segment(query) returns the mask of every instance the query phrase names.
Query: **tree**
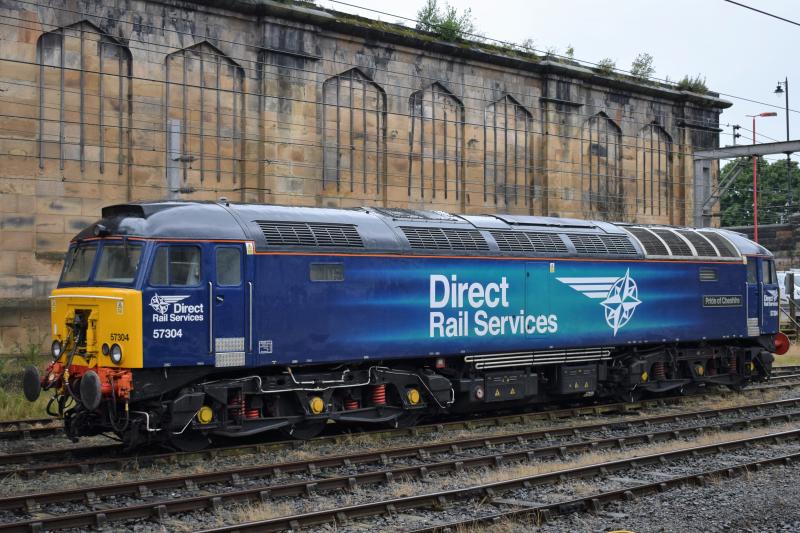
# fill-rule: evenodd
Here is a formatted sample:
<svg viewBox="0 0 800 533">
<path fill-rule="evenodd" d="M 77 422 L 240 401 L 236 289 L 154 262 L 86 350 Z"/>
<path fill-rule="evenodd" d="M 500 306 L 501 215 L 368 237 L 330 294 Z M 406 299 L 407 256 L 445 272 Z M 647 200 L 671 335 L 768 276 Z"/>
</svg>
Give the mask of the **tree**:
<svg viewBox="0 0 800 533">
<path fill-rule="evenodd" d="M 638 54 L 632 63 L 631 68 L 631 74 L 636 78 L 643 81 L 652 77 L 655 72 L 655 68 L 653 64 L 654 60 L 653 56 L 646 52 L 643 52 Z"/>
<path fill-rule="evenodd" d="M 466 35 L 475 33 L 475 24 L 471 13 L 471 9 L 467 9 L 459 14 L 457 9 L 453 6 L 446 4 L 442 7 L 438 5 L 438 0 L 427 0 L 426 4 L 417 12 L 417 29 L 434 33 L 441 37 L 444 40 L 451 41 L 455 41 L 462 38 Z"/>
<path fill-rule="evenodd" d="M 787 206 L 788 199 L 787 168 L 785 159 L 777 159 L 771 162 L 759 157 L 758 164 L 758 188 L 759 224 L 780 223 L 786 214 L 791 214 Z M 745 159 L 739 164 L 744 166 L 734 181 L 720 199 L 721 226 L 747 226 L 753 224 L 753 182 L 752 163 L 750 159 Z M 796 161 L 792 160 L 790 176 L 792 187 L 792 212 L 796 211 L 800 201 L 800 170 Z M 735 164 L 731 162 L 724 166 L 720 173 L 720 182 L 734 170 Z"/>
</svg>

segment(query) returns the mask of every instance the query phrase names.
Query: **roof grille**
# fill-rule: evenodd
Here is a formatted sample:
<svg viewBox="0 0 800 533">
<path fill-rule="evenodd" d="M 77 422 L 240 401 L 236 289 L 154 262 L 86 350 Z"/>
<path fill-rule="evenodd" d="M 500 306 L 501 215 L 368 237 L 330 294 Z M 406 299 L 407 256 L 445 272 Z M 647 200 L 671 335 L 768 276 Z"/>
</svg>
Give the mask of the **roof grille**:
<svg viewBox="0 0 800 533">
<path fill-rule="evenodd" d="M 711 241 L 717 248 L 721 257 L 729 257 L 733 258 L 740 257 L 738 250 L 723 236 L 715 232 L 702 231 L 697 233 L 699 233 Z"/>
<path fill-rule="evenodd" d="M 401 208 L 394 208 L 372 207 L 371 210 L 397 220 L 433 221 L 460 222 L 465 222 L 461 218 L 443 211 L 426 211 Z"/>
<path fill-rule="evenodd" d="M 652 231 L 662 238 L 670 249 L 671 255 L 675 256 L 692 257 L 694 254 L 687 242 L 682 239 L 678 234 L 668 229 L 658 228 L 653 228 Z"/>
<path fill-rule="evenodd" d="M 484 238 L 478 230 L 467 230 L 447 228 L 413 227 L 400 227 L 413 249 L 456 250 L 473 251 L 488 251 L 488 245 Z"/>
<path fill-rule="evenodd" d="M 624 235 L 606 235 L 584 234 L 569 234 L 568 236 L 579 254 L 600 255 L 637 255 L 637 251 L 628 237 Z"/>
<path fill-rule="evenodd" d="M 501 251 L 508 252 L 560 253 L 567 253 L 568 249 L 559 235 L 554 233 L 513 231 L 490 231 L 491 234 L 497 243 Z"/>
<path fill-rule="evenodd" d="M 663 243 L 656 235 L 646 228 L 634 227 L 627 227 L 626 229 L 638 239 L 644 248 L 647 256 L 665 256 L 669 255 L 669 250 L 665 247 Z"/>
<path fill-rule="evenodd" d="M 338 224 L 290 222 L 256 221 L 263 233 L 268 246 L 301 246 L 362 248 L 364 245 L 355 225 L 345 224 Z"/>
<path fill-rule="evenodd" d="M 709 241 L 702 235 L 694 231 L 688 230 L 677 230 L 679 234 L 689 240 L 696 250 L 698 256 L 709 257 L 717 257 L 718 255 L 717 251 L 710 241 Z"/>
</svg>

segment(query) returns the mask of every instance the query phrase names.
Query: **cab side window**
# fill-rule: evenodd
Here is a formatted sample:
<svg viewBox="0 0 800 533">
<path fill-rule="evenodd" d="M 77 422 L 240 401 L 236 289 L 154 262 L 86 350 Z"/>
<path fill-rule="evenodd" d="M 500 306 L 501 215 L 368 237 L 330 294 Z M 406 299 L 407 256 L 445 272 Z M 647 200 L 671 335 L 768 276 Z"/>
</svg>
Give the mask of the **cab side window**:
<svg viewBox="0 0 800 533">
<path fill-rule="evenodd" d="M 199 247 L 188 245 L 171 245 L 158 247 L 149 279 L 150 285 L 159 286 L 198 286 L 201 281 L 201 252 Z"/>
<path fill-rule="evenodd" d="M 218 247 L 216 250 L 216 268 L 217 284 L 220 286 L 237 286 L 241 284 L 241 249 L 232 247 Z"/>
<path fill-rule="evenodd" d="M 774 262 L 771 260 L 764 260 L 762 264 L 762 280 L 764 284 L 777 284 L 777 277 L 774 266 Z"/>
<path fill-rule="evenodd" d="M 757 266 L 756 259 L 752 257 L 748 259 L 747 266 L 747 283 L 753 284 L 758 283 Z"/>
</svg>

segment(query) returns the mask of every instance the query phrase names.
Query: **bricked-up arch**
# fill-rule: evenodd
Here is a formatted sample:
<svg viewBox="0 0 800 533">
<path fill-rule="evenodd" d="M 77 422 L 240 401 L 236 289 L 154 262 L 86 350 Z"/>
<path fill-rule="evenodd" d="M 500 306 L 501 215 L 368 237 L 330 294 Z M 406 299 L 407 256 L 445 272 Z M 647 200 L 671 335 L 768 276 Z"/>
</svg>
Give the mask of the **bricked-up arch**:
<svg viewBox="0 0 800 533">
<path fill-rule="evenodd" d="M 600 112 L 585 121 L 582 129 L 581 170 L 581 182 L 584 211 L 589 216 L 605 218 L 620 218 L 624 212 L 624 205 L 622 167 L 622 133 L 620 127 L 604 113 Z"/>
<path fill-rule="evenodd" d="M 529 205 L 533 188 L 533 143 L 530 135 L 532 122 L 532 114 L 510 95 L 489 104 L 484 110 L 484 167 L 483 194 L 484 202 L 491 201 L 496 205 L 508 206 Z"/>
<path fill-rule="evenodd" d="M 323 188 L 335 186 L 337 191 L 344 190 L 353 193 L 363 193 L 364 197 L 378 197 L 384 188 L 386 152 L 386 95 L 384 90 L 358 69 L 354 68 L 329 78 L 323 84 Z"/>
<path fill-rule="evenodd" d="M 244 116 L 243 93 L 244 69 L 221 51 L 206 41 L 169 54 L 165 59 L 166 81 L 166 103 L 165 114 L 167 182 L 174 195 L 176 186 L 184 190 L 212 179 L 232 189 L 239 186 L 242 173 L 243 149 L 242 135 Z"/>
<path fill-rule="evenodd" d="M 108 162 L 116 163 L 118 174 L 122 174 L 129 161 L 129 135 L 131 112 L 131 74 L 132 62 L 130 50 L 118 40 L 104 33 L 86 20 L 42 34 L 37 41 L 39 108 L 39 128 L 38 137 L 39 167 L 44 169 L 46 161 L 59 161 L 59 167 L 62 171 L 66 160 L 79 160 L 81 172 L 85 171 L 87 162 L 96 163 L 103 174 Z"/>
<path fill-rule="evenodd" d="M 409 138 L 408 196 L 414 198 L 453 199 L 458 200 L 462 192 L 462 153 L 464 141 L 464 107 L 461 101 L 440 83 L 436 82 L 424 89 L 414 92 L 409 99 L 409 113 L 410 117 Z"/>
<path fill-rule="evenodd" d="M 637 139 L 637 177 L 636 182 L 637 214 L 672 216 L 673 181 L 672 176 L 672 137 L 658 124 L 653 123 L 645 126 L 640 130 Z"/>
</svg>

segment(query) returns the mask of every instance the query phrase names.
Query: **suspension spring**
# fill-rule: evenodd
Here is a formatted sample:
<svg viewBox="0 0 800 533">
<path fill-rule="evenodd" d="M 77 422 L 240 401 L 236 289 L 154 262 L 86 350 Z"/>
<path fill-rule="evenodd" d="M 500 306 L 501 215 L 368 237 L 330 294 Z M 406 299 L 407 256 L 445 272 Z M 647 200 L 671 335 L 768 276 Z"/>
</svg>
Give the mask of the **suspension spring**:
<svg viewBox="0 0 800 533">
<path fill-rule="evenodd" d="M 738 373 L 737 362 L 737 356 L 733 355 L 729 357 L 728 362 L 728 370 L 730 374 L 736 374 Z"/>
<path fill-rule="evenodd" d="M 359 408 L 359 402 L 356 400 L 351 398 L 347 398 L 344 402 L 344 409 L 348 411 L 350 411 L 355 410 Z"/>
<path fill-rule="evenodd" d="M 246 417 L 244 401 L 240 393 L 228 402 L 228 410 L 231 417 L 242 419 Z"/>
<path fill-rule="evenodd" d="M 653 365 L 652 370 L 653 378 L 659 381 L 666 379 L 666 372 L 665 365 L 663 361 L 656 361 Z"/>
<path fill-rule="evenodd" d="M 372 395 L 373 405 L 386 405 L 386 384 L 381 384 L 376 386 L 373 390 Z"/>
</svg>

